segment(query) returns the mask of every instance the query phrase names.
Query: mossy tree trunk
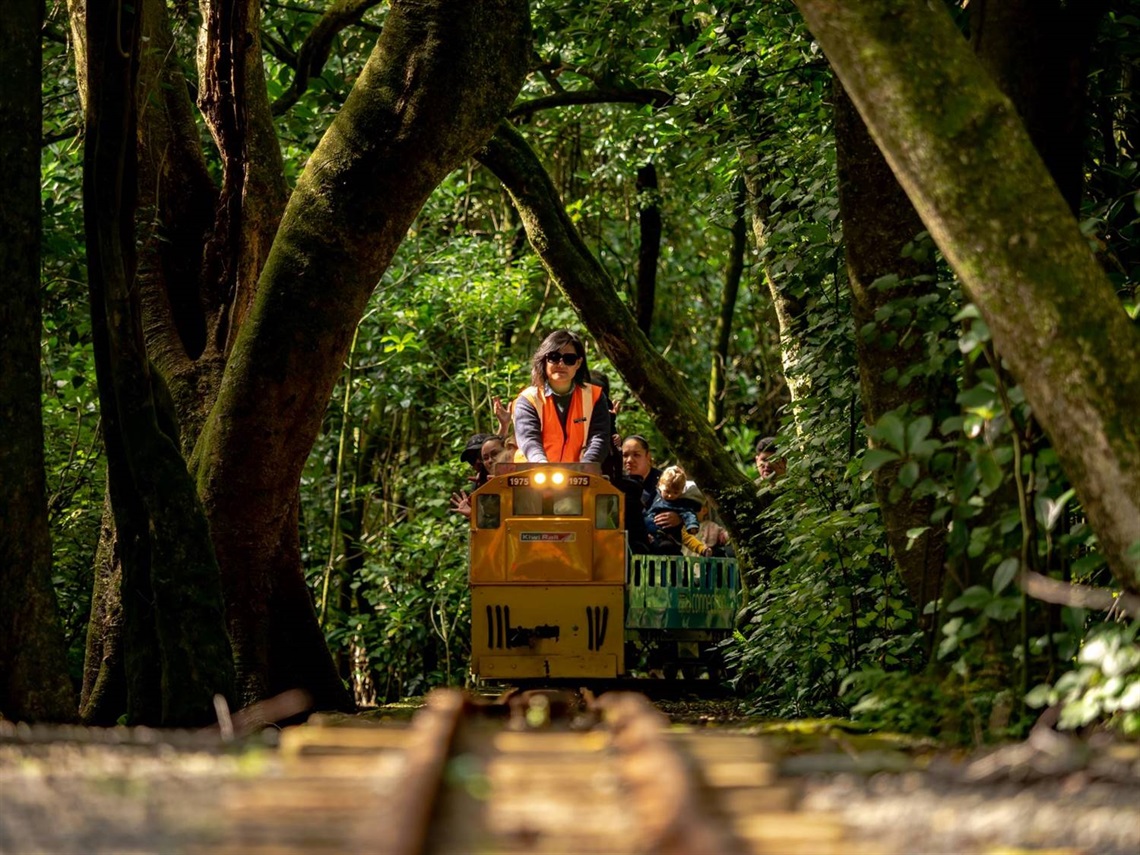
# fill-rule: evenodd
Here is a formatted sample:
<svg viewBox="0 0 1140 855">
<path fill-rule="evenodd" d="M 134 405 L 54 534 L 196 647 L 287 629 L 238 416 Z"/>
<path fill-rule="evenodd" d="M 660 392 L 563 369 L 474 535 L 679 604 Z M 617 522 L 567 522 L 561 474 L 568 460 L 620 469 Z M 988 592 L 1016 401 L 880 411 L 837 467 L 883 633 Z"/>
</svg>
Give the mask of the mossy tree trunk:
<svg viewBox="0 0 1140 855">
<path fill-rule="evenodd" d="M 953 406 L 953 391 L 939 376 L 913 375 L 913 367 L 925 358 L 926 349 L 921 330 L 913 326 L 913 304 L 905 321 L 893 314 L 879 314 L 894 300 L 914 300 L 934 291 L 934 262 L 919 260 L 915 254 L 903 258 L 903 248 L 923 230 L 922 222 L 883 158 L 843 88 L 837 83 L 833 91 L 840 214 L 842 223 L 864 418 L 872 426 L 883 414 L 902 409 L 907 419 L 930 414 L 938 424 L 940 406 Z M 907 492 L 893 500 L 891 496 L 902 462 L 894 461 L 874 471 L 874 485 L 891 553 L 903 584 L 919 610 L 940 594 L 941 569 L 946 546 L 944 527 L 930 523 L 935 501 L 931 496 L 916 498 Z M 876 281 L 887 277 L 891 287 L 875 286 Z M 912 541 L 907 531 L 926 529 Z"/>
<path fill-rule="evenodd" d="M 144 0 L 138 79 L 138 269 L 135 281 L 139 296 L 147 354 L 170 391 L 179 426 L 181 451 L 188 454 L 216 397 L 230 337 L 236 333 L 241 314 L 236 307 L 252 287 L 237 275 L 249 266 L 219 261 L 233 226 L 234 198 L 241 199 L 239 231 L 261 235 L 244 242 L 268 244 L 284 205 L 284 189 L 274 189 L 273 179 L 251 180 L 250 175 L 263 175 L 280 161 L 275 139 L 261 131 L 257 149 L 250 145 L 252 164 L 247 171 L 246 191 L 230 183 L 223 194 L 210 178 L 188 87 L 173 40 L 166 4 L 160 0 Z M 95 576 L 81 707 L 82 720 L 92 723 L 113 723 L 123 711 L 123 629 L 119 558 L 121 546 L 108 503 L 95 560 Z M 225 112 L 234 136 L 254 123 L 245 114 L 257 114 L 257 87 L 248 87 L 244 100 Z M 77 58 L 86 57 L 85 0 L 68 0 Z M 204 24 L 208 43 L 220 38 L 210 32 L 224 26 L 215 17 Z M 86 66 L 77 67 L 79 80 L 86 80 Z M 219 282 L 223 268 L 233 275 Z M 231 63 L 230 74 L 241 67 Z"/>
<path fill-rule="evenodd" d="M 745 197 L 743 180 L 738 178 L 734 194 L 734 216 L 731 228 L 732 241 L 715 330 L 706 413 L 709 422 L 719 434 L 724 420 L 724 400 L 726 388 L 726 377 L 732 333 L 732 323 L 744 268 L 745 253 L 747 248 L 747 233 L 745 213 Z"/>
<path fill-rule="evenodd" d="M 196 446 L 193 461 L 223 571 L 242 700 L 251 701 L 297 685 L 310 689 L 319 705 L 346 706 L 351 704 L 328 655 L 306 653 L 325 647 L 300 567 L 297 491 L 301 470 L 318 432 L 332 390 L 369 297 L 416 214 L 437 183 L 486 141 L 522 86 L 529 57 L 529 16 L 525 0 L 457 4 L 439 1 L 393 4 L 380 38 L 346 102 L 309 161 L 289 201 L 245 321 L 237 335 L 215 404 Z"/>
<path fill-rule="evenodd" d="M 121 556 L 128 721 L 158 725 L 201 725 L 214 720 L 214 695 L 233 696 L 233 663 L 225 629 L 221 579 L 202 506 L 178 448 L 178 431 L 167 391 L 146 355 L 138 293 L 135 283 L 136 104 L 140 9 L 108 0 L 90 0 L 86 8 L 87 84 L 84 166 L 84 209 L 93 340 L 108 468 L 108 482 Z"/>
<path fill-rule="evenodd" d="M 796 403 L 811 395 L 811 380 L 801 364 L 805 338 L 807 334 L 807 299 L 795 290 L 792 279 L 789 275 L 777 276 L 766 263 L 762 262 L 760 268 L 764 284 L 770 296 L 778 328 L 781 365 L 792 406 L 791 412 L 795 423 L 799 423 L 799 408 Z M 767 244 L 770 215 L 773 201 L 768 191 L 769 176 L 765 174 L 755 157 L 745 155 L 744 183 L 751 222 L 754 247 L 761 258 L 765 258 L 764 250 Z"/>
<path fill-rule="evenodd" d="M 35 721 L 71 721 L 76 716 L 76 701 L 67 671 L 66 646 L 51 580 L 52 559 L 47 510 L 41 397 L 40 340 L 41 335 L 40 264 L 41 31 L 43 8 L 40 0 L 15 0 L 5 5 L 4 26 L 0 34 L 0 58 L 5 72 L 0 78 L 0 112 L 6 125 L 0 137 L 0 160 L 8 170 L 0 217 L 0 351 L 0 714 L 9 719 Z"/>
<path fill-rule="evenodd" d="M 1009 100 L 1003 96 L 959 35 L 944 8 L 912 0 L 796 0 L 800 8 L 899 181 L 992 331 L 995 346 L 1024 390 L 1076 490 L 1115 577 L 1127 591 L 1140 591 L 1138 557 L 1129 551 L 1140 539 L 1140 333 L 1123 309 Z"/>
<path fill-rule="evenodd" d="M 1085 0 L 1079 4 L 1057 0 L 993 0 L 969 4 L 970 45 L 999 88 L 1012 101 L 1041 157 L 1075 217 L 1079 212 L 1084 177 L 1083 162 L 1086 138 L 1087 92 L 1089 64 L 1097 26 L 1109 5 L 1107 0 Z"/>
<path fill-rule="evenodd" d="M 504 121 L 478 158 L 503 184 L 513 199 L 531 244 L 554 281 L 558 284 L 602 350 L 618 369 L 690 475 L 719 506 L 742 558 L 752 566 L 760 566 L 759 544 L 763 543 L 756 486 L 739 470 L 705 417 L 700 403 L 688 393 L 673 367 L 653 348 L 597 259 L 591 254 L 569 218 L 550 177 L 528 144 L 514 127 Z"/>
<path fill-rule="evenodd" d="M 94 572 L 91 611 L 88 619 L 79 712 L 80 722 L 92 726 L 113 726 L 127 708 L 127 695 L 123 640 L 124 636 L 121 577 L 122 565 L 119 559 L 114 518 L 108 493 L 105 498 L 94 562 Z"/>
</svg>

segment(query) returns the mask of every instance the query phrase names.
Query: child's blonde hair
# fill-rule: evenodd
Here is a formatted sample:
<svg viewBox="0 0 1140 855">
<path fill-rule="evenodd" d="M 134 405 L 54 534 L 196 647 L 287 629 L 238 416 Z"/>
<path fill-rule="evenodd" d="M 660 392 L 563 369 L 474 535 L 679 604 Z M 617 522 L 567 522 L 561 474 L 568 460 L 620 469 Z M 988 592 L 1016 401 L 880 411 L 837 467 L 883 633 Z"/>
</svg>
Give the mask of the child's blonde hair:
<svg viewBox="0 0 1140 855">
<path fill-rule="evenodd" d="M 665 468 L 658 480 L 658 489 L 667 488 L 678 493 L 683 493 L 687 482 L 687 475 L 684 469 L 676 465 Z"/>
</svg>

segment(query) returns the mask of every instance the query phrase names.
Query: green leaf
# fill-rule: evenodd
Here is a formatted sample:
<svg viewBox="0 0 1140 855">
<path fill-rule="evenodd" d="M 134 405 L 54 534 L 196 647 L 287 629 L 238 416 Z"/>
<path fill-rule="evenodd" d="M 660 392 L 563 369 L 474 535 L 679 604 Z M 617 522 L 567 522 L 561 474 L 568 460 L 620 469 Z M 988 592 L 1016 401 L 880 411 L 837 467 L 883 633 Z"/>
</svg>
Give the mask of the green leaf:
<svg viewBox="0 0 1140 855">
<path fill-rule="evenodd" d="M 867 450 L 863 457 L 863 467 L 865 472 L 872 472 L 877 470 L 887 463 L 899 459 L 899 455 L 895 452 L 884 449 L 876 448 Z"/>
<path fill-rule="evenodd" d="M 962 416 L 954 416 L 944 419 L 940 425 L 940 431 L 944 437 L 951 434 L 959 431 L 963 429 L 964 420 Z"/>
<path fill-rule="evenodd" d="M 1002 480 L 1002 471 L 993 454 L 987 450 L 978 457 L 978 468 L 986 494 L 991 493 L 1000 487 Z"/>
<path fill-rule="evenodd" d="M 1018 573 L 1020 563 L 1018 559 L 1014 558 L 1008 558 L 1000 563 L 993 576 L 993 593 L 996 595 L 1005 590 Z"/>
<path fill-rule="evenodd" d="M 1045 707 L 1051 703 L 1052 688 L 1047 684 L 1039 684 L 1032 689 L 1025 695 L 1025 705 L 1035 708 Z"/>
<path fill-rule="evenodd" d="M 1021 613 L 1020 597 L 1006 596 L 1004 597 L 996 597 L 984 605 L 982 612 L 985 616 L 997 621 L 1009 621 Z"/>
<path fill-rule="evenodd" d="M 984 587 L 976 585 L 969 588 L 949 604 L 948 608 L 949 612 L 959 612 L 967 609 L 974 610 L 981 610 L 992 598 L 990 591 Z"/>
<path fill-rule="evenodd" d="M 917 482 L 920 472 L 919 464 L 913 460 L 908 460 L 901 468 L 898 475 L 898 481 L 905 487 L 912 488 Z"/>
<path fill-rule="evenodd" d="M 933 422 L 930 416 L 923 415 L 906 426 L 906 448 L 911 451 L 923 440 L 928 436 L 933 425 Z"/>
<path fill-rule="evenodd" d="M 997 412 L 1000 408 L 996 391 L 987 385 L 979 384 L 958 394 L 957 401 L 963 408 L 973 411 Z"/>
<path fill-rule="evenodd" d="M 953 316 L 953 320 L 957 322 L 968 319 L 973 319 L 980 318 L 980 313 L 976 305 L 972 303 L 970 303 Z"/>
<path fill-rule="evenodd" d="M 905 427 L 901 419 L 895 413 L 887 413 L 878 419 L 872 431 L 876 437 L 880 439 L 888 446 L 900 452 L 905 451 Z"/>
</svg>

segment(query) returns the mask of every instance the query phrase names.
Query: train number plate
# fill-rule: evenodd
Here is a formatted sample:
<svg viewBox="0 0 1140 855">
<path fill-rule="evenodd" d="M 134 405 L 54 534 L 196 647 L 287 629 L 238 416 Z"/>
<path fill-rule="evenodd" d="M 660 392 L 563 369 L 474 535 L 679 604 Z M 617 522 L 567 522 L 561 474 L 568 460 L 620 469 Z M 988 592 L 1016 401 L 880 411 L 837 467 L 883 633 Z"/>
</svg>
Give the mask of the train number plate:
<svg viewBox="0 0 1140 855">
<path fill-rule="evenodd" d="M 526 487 L 530 486 L 530 480 L 529 476 L 508 476 L 507 482 L 510 487 Z"/>
<path fill-rule="evenodd" d="M 568 479 L 569 486 L 579 486 L 588 487 L 590 483 L 590 479 L 589 476 L 570 476 Z"/>
<path fill-rule="evenodd" d="M 520 532 L 520 540 L 523 542 L 575 542 L 576 538 L 576 534 L 572 532 L 532 532 Z"/>
</svg>

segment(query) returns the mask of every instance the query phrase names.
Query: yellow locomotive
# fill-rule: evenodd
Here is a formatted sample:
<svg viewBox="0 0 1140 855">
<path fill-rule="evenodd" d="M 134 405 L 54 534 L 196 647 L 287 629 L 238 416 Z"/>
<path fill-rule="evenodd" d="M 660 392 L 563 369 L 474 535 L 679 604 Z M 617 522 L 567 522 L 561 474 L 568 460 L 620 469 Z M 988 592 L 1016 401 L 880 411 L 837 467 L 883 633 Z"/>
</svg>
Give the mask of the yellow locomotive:
<svg viewBox="0 0 1140 855">
<path fill-rule="evenodd" d="M 472 494 L 469 577 L 472 601 L 472 672 L 479 679 L 509 681 L 576 678 L 605 679 L 626 674 L 625 641 L 647 633 L 685 646 L 720 638 L 730 633 L 740 587 L 735 560 L 671 556 L 628 556 L 624 526 L 625 496 L 605 478 L 595 464 L 499 464 L 489 481 Z"/>
</svg>

